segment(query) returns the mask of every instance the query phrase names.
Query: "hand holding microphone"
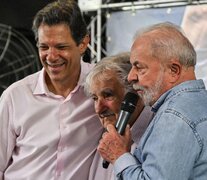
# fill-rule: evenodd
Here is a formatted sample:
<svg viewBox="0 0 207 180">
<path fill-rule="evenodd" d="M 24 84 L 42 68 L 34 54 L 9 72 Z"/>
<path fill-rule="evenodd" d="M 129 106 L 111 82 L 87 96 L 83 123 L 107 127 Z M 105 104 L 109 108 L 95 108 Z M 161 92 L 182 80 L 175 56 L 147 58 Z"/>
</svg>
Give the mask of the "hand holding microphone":
<svg viewBox="0 0 207 180">
<path fill-rule="evenodd" d="M 117 132 L 121 135 L 123 135 L 125 131 L 125 129 L 131 116 L 134 111 L 135 110 L 138 99 L 138 95 L 134 93 L 130 92 L 128 92 L 125 96 L 125 97 L 121 105 L 121 108 L 117 122 L 115 127 L 116 127 Z M 102 164 L 103 168 L 108 168 L 109 164 L 110 163 L 105 160 L 104 159 Z"/>
</svg>

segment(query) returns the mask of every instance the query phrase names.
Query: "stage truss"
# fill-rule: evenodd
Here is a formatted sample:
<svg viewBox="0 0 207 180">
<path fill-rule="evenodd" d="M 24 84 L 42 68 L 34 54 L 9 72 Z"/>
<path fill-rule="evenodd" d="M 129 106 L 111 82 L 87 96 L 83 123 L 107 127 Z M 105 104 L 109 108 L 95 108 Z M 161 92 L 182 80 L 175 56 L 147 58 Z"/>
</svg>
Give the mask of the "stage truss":
<svg viewBox="0 0 207 180">
<path fill-rule="evenodd" d="M 135 11 L 139 9 L 156 8 L 160 8 L 175 7 L 179 6 L 198 5 L 207 4 L 207 0 L 152 0 L 130 1 L 119 1 L 119 2 L 111 0 L 107 0 L 103 1 L 99 0 L 87 0 L 89 1 L 83 0 L 84 1 L 79 0 L 79 5 L 85 16 L 90 17 L 88 25 L 88 29 L 90 33 L 91 39 L 90 45 L 89 45 L 91 60 L 92 58 L 92 62 L 97 62 L 101 60 L 101 58 L 108 55 L 105 47 L 105 42 L 109 40 L 111 40 L 106 38 L 106 22 L 107 18 L 110 18 L 110 13 L 116 11 L 131 11 Z"/>
</svg>

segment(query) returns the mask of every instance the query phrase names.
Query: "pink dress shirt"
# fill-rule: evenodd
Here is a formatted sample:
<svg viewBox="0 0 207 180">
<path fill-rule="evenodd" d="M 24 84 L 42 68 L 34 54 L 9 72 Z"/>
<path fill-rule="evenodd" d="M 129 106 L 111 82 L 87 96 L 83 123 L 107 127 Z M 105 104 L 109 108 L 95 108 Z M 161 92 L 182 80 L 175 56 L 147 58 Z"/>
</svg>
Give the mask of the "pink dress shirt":
<svg viewBox="0 0 207 180">
<path fill-rule="evenodd" d="M 89 171 L 96 149 L 99 140 L 102 132 L 102 127 L 95 113 L 92 99 L 86 97 L 83 87 L 84 79 L 87 73 L 91 68 L 91 64 L 81 62 L 81 74 L 78 84 L 74 90 L 69 94 L 67 98 L 49 92 L 44 81 L 44 69 L 17 82 L 10 86 L 2 95 L 0 102 L 0 180 L 76 180 L 88 180 Z"/>
<path fill-rule="evenodd" d="M 146 129 L 147 129 L 148 125 L 150 122 L 153 116 L 153 114 L 150 107 L 148 106 L 146 107 L 145 107 L 137 120 L 136 120 L 131 129 L 133 143 L 131 147 L 131 153 L 133 153 Z M 94 157 L 94 159 L 91 167 L 89 176 L 89 180 L 115 180 L 116 178 L 114 173 L 112 164 L 109 164 L 108 168 L 106 169 L 103 168 L 102 165 L 103 160 L 99 153 L 97 151 L 96 154 Z"/>
</svg>

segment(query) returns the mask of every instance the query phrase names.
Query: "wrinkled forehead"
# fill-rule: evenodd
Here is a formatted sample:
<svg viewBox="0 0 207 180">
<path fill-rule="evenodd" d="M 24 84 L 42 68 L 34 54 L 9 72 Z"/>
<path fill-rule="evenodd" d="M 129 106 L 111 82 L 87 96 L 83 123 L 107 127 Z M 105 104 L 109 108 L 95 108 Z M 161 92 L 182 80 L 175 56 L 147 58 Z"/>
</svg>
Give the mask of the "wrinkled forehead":
<svg viewBox="0 0 207 180">
<path fill-rule="evenodd" d="M 120 81 L 119 80 L 116 73 L 111 71 L 107 71 L 99 73 L 95 76 L 94 76 L 92 84 L 90 90 L 91 94 L 102 94 L 104 92 L 109 92 L 109 91 L 113 92 L 120 91 L 121 89 L 121 92 L 124 88 Z"/>
<path fill-rule="evenodd" d="M 110 82 L 111 81 L 115 81 L 117 80 L 117 76 L 116 73 L 111 70 L 105 69 L 101 69 L 101 70 L 97 72 L 97 73 L 93 75 L 92 82 L 92 87 L 94 83 L 95 84 L 99 84 L 101 83 L 105 84 L 106 82 L 106 84 Z"/>
</svg>

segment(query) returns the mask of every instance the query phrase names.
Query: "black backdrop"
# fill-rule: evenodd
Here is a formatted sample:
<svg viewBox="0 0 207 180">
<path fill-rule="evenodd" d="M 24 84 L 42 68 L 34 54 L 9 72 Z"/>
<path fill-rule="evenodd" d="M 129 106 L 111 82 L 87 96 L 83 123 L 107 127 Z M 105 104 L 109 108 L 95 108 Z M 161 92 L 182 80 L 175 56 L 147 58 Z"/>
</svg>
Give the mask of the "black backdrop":
<svg viewBox="0 0 207 180">
<path fill-rule="evenodd" d="M 11 26 L 15 29 L 19 31 L 23 34 L 34 44 L 34 40 L 32 31 L 31 30 L 32 22 L 33 18 L 37 11 L 47 4 L 48 3 L 53 1 L 51 0 L 0 0 L 0 23 L 5 24 Z"/>
</svg>

